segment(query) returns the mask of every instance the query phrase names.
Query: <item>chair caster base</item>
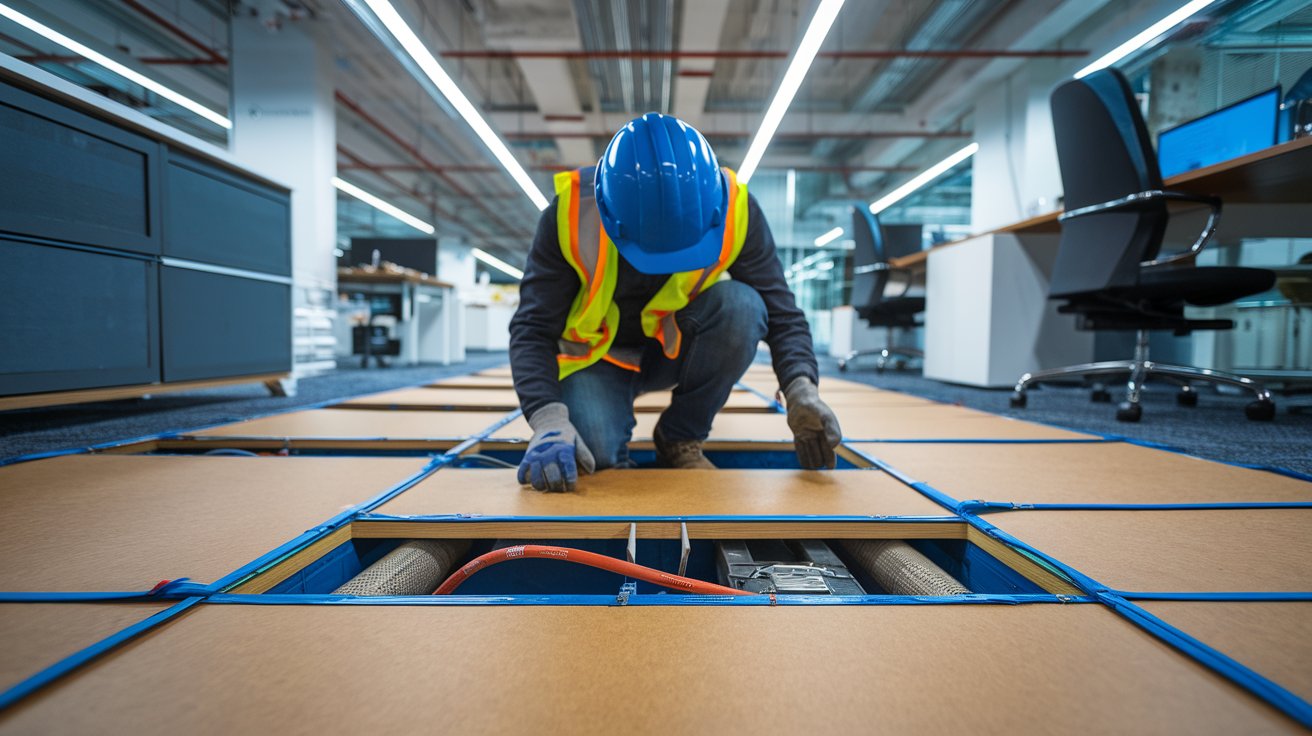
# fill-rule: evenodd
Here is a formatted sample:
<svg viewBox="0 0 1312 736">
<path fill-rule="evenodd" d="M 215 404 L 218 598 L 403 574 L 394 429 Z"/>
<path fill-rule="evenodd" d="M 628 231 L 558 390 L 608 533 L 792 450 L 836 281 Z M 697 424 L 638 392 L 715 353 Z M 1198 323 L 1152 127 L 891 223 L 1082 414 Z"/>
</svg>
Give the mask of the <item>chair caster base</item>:
<svg viewBox="0 0 1312 736">
<path fill-rule="evenodd" d="M 1176 394 L 1176 402 L 1179 406 L 1186 407 L 1197 407 L 1199 400 L 1198 393 L 1190 389 L 1185 389 Z"/>
<path fill-rule="evenodd" d="M 1010 397 L 1010 407 L 1018 409 L 1027 407 L 1027 394 L 1016 392 Z"/>
<path fill-rule="evenodd" d="M 837 366 L 840 372 L 846 372 L 848 367 L 847 361 L 840 359 L 837 364 Z"/>
<path fill-rule="evenodd" d="M 1116 415 L 1116 420 L 1123 422 L 1139 422 L 1142 416 L 1142 408 L 1138 403 L 1123 402 L 1117 406 Z"/>
<path fill-rule="evenodd" d="M 1095 388 L 1090 393 L 1090 401 L 1094 403 L 1111 403 L 1112 399 L 1110 392 L 1104 388 Z"/>
<path fill-rule="evenodd" d="M 1248 403 L 1245 407 L 1245 414 L 1248 419 L 1252 421 L 1272 421 L 1276 413 L 1276 408 L 1274 402 L 1267 400 L 1259 400 Z"/>
</svg>

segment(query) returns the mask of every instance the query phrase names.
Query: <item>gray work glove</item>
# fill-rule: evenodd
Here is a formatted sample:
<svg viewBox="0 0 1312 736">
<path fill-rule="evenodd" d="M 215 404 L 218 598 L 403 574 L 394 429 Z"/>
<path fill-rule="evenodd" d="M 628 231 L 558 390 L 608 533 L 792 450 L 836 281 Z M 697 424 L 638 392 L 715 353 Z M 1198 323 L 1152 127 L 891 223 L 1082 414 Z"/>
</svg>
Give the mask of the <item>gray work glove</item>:
<svg viewBox="0 0 1312 736">
<path fill-rule="evenodd" d="M 517 477 L 520 484 L 531 484 L 534 489 L 541 491 L 573 491 L 576 487 L 579 468 L 590 475 L 595 469 L 595 459 L 569 420 L 568 408 L 563 403 L 553 402 L 538 409 L 527 419 L 534 432 L 526 453 L 518 469 Z"/>
<path fill-rule="evenodd" d="M 817 386 L 810 378 L 802 376 L 793 380 L 784 390 L 788 424 L 794 435 L 795 449 L 802 467 L 807 469 L 834 468 L 836 464 L 835 448 L 841 440 L 842 435 L 837 418 L 831 409 L 820 399 Z"/>
</svg>

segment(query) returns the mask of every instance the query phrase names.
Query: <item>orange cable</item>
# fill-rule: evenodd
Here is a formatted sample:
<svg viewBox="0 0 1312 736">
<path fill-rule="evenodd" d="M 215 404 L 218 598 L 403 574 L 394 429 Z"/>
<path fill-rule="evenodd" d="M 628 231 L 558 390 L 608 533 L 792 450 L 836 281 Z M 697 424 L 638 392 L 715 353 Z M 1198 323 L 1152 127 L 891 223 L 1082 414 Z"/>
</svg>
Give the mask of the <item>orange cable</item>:
<svg viewBox="0 0 1312 736">
<path fill-rule="evenodd" d="M 750 592 L 673 574 L 599 554 L 578 549 L 543 545 L 521 545 L 492 551 L 475 558 L 453 573 L 434 591 L 433 595 L 444 595 L 453 593 L 464 581 L 483 568 L 509 560 L 524 558 L 556 559 L 594 567 L 686 593 L 718 595 L 756 595 Z"/>
</svg>

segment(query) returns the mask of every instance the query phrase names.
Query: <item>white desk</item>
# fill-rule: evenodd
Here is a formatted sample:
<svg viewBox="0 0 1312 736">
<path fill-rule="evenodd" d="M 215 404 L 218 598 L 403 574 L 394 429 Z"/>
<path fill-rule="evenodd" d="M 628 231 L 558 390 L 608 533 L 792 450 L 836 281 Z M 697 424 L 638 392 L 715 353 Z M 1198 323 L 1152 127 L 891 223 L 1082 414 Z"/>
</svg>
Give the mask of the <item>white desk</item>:
<svg viewBox="0 0 1312 736">
<path fill-rule="evenodd" d="M 1059 237 L 1055 234 L 989 233 L 964 240 L 952 247 L 929 250 L 926 295 L 924 376 L 951 383 L 988 387 L 1011 387 L 1024 372 L 1092 361 L 1094 333 L 1077 331 L 1074 316 L 1057 314 L 1057 304 L 1047 299 L 1049 278 L 1056 255 Z"/>
</svg>

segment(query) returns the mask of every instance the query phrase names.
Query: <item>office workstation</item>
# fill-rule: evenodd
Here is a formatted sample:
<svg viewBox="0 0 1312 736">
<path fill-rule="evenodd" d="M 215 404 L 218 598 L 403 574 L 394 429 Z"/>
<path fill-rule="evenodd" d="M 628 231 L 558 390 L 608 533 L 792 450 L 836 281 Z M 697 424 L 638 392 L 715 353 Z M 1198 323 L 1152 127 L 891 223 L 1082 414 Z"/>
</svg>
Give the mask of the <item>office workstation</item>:
<svg viewBox="0 0 1312 736">
<path fill-rule="evenodd" d="M 1312 722 L 1312 146 L 1312 3 L 1296 0 L 921 2 L 834 0 L 0 0 L 0 535 L 0 734 L 206 731 L 539 733 L 890 730 L 909 733 L 1152 732 L 1305 732 Z"/>
</svg>

